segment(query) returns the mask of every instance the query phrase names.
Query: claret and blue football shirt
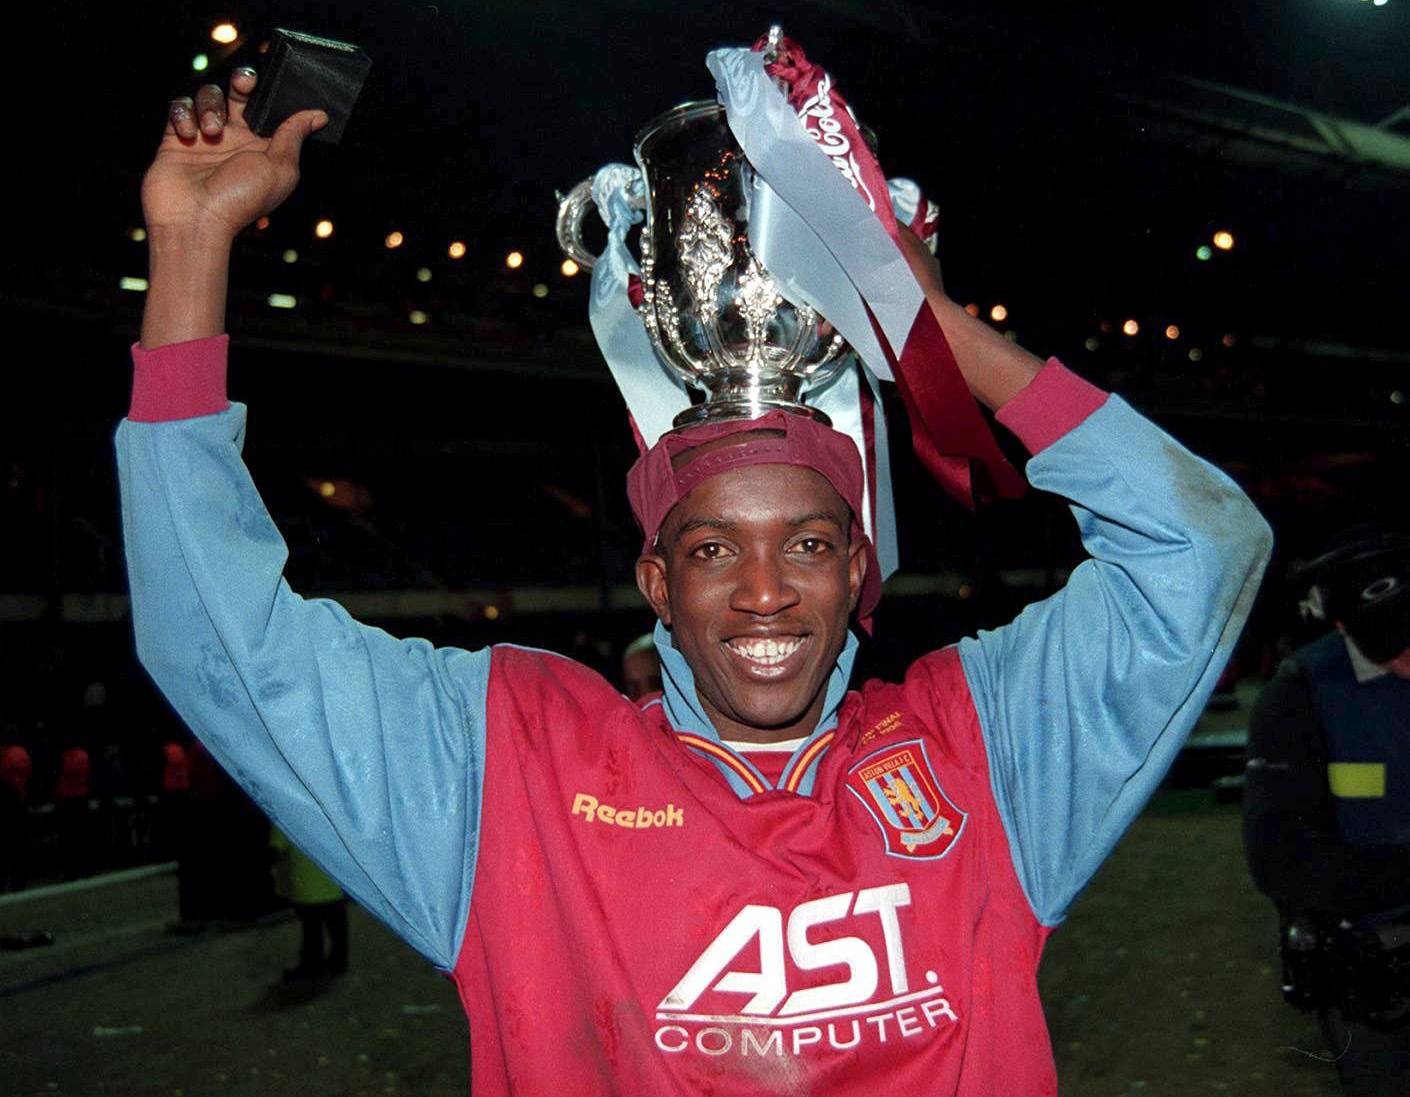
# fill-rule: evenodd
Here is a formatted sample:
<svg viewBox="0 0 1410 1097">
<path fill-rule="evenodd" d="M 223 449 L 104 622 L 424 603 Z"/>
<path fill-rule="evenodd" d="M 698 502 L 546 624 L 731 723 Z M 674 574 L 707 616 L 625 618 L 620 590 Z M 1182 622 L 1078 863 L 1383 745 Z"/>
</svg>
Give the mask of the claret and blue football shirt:
<svg viewBox="0 0 1410 1097">
<path fill-rule="evenodd" d="M 1027 608 L 1010 624 L 923 656 L 899 683 L 851 682 L 852 642 L 831 674 L 821 723 L 789 752 L 739 751 L 722 742 L 698 702 L 689 666 L 660 629 L 664 693 L 634 705 L 588 668 L 551 653 L 502 645 L 475 652 L 434 647 L 359 624 L 333 601 L 300 598 L 282 579 L 286 550 L 240 458 L 247 412 L 224 399 L 225 337 L 136 352 L 133 407 L 117 436 L 134 623 L 140 659 L 185 720 L 270 817 L 365 906 L 455 981 L 469 1016 L 475 1094 L 869 1094 L 1055 1094 L 1057 1084 L 1035 980 L 1043 942 L 1164 775 L 1202 709 L 1241 629 L 1270 549 L 1269 529 L 1238 488 L 1138 414 L 1051 362 L 998 416 L 1030 448 L 1029 481 L 1069 500 L 1089 555 L 1061 591 Z"/>
</svg>

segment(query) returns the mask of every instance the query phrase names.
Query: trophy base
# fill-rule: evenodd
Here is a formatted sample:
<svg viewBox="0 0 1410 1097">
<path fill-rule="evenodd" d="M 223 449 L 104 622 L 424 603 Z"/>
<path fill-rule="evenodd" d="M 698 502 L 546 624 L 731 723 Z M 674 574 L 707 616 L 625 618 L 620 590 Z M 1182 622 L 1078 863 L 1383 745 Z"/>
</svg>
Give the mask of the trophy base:
<svg viewBox="0 0 1410 1097">
<path fill-rule="evenodd" d="M 830 418 L 819 409 L 789 400 L 751 399 L 741 398 L 712 400 L 689 408 L 678 414 L 673 421 L 673 427 L 678 430 L 703 423 L 758 418 L 772 411 L 782 411 L 812 419 L 828 427 L 832 426 Z"/>
</svg>

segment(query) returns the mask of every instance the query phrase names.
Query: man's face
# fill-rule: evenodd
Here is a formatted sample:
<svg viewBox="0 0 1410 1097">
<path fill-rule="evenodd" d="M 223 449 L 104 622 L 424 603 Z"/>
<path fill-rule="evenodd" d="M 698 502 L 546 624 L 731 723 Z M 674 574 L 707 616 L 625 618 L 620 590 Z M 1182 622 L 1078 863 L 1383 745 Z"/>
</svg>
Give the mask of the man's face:
<svg viewBox="0 0 1410 1097">
<path fill-rule="evenodd" d="M 781 465 L 756 465 L 732 470 L 705 480 L 674 507 L 662 527 L 656 553 L 644 555 L 637 565 L 637 582 L 693 671 L 699 699 L 723 738 L 757 742 L 776 741 L 810 733 L 820 717 L 827 679 L 844 644 L 848 618 L 858 599 L 866 566 L 864 542 L 850 543 L 850 509 L 824 477 L 811 469 Z"/>
</svg>

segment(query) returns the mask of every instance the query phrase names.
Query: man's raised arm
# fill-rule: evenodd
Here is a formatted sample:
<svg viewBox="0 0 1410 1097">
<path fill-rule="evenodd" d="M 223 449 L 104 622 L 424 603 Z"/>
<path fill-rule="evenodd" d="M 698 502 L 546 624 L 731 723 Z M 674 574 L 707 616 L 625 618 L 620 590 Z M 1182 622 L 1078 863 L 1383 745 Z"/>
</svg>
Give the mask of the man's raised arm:
<svg viewBox="0 0 1410 1097">
<path fill-rule="evenodd" d="M 961 642 L 961 656 L 984 733 L 991 777 L 1021 882 L 1040 921 L 1055 925 L 1154 791 L 1183 745 L 1240 635 L 1272 548 L 1269 526 L 1237 486 L 1124 403 L 1076 377 L 1055 360 L 1045 363 L 970 316 L 944 294 L 937 267 L 923 244 L 903 236 L 903 245 L 971 390 L 1033 454 L 1026 471 L 1031 484 L 1069 499 L 1088 555 L 1059 593 L 1026 608 L 1012 624 Z"/>
<path fill-rule="evenodd" d="M 179 713 L 262 808 L 356 897 L 436 965 L 452 966 L 469 902 L 480 802 L 489 653 L 437 650 L 423 640 L 402 641 L 356 622 L 335 602 L 301 599 L 282 578 L 287 551 L 240 458 L 246 410 L 226 401 L 224 316 L 228 261 L 235 234 L 285 200 L 297 183 L 301 142 L 327 119 L 313 110 L 294 115 L 266 140 L 245 126 L 242 113 L 256 76 L 244 69 L 234 75 L 229 98 L 213 85 L 171 105 L 166 131 L 142 187 L 151 253 L 150 289 L 135 364 L 132 408 L 117 435 L 124 532 L 138 657 Z"/>
</svg>

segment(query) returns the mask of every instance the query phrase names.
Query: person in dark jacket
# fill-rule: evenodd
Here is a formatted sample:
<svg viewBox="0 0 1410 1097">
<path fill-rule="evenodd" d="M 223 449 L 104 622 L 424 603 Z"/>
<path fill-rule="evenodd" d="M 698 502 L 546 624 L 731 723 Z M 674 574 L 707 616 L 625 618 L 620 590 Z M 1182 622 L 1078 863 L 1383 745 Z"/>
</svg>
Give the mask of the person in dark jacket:
<svg viewBox="0 0 1410 1097">
<path fill-rule="evenodd" d="M 1359 527 L 1342 536 L 1326 553 L 1293 573 L 1306 593 L 1304 612 L 1335 627 L 1286 661 L 1261 694 L 1250 725 L 1245 796 L 1245 841 L 1253 881 L 1277 905 L 1282 923 L 1285 997 L 1292 1003 L 1317 1012 L 1346 1095 L 1410 1094 L 1410 779 L 1410 534 Z"/>
</svg>

